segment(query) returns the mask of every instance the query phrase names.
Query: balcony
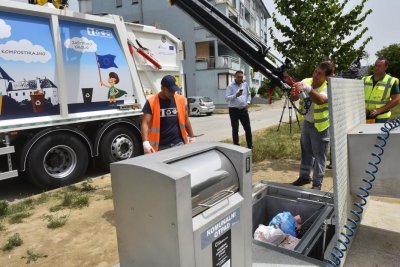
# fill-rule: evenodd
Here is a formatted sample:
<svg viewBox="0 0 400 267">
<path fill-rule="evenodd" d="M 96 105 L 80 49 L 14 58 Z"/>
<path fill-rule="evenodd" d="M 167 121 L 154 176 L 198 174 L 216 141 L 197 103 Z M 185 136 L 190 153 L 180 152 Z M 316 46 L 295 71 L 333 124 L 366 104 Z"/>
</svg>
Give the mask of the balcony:
<svg viewBox="0 0 400 267">
<path fill-rule="evenodd" d="M 229 69 L 238 70 L 240 69 L 239 58 L 234 57 L 227 55 L 220 55 L 222 56 L 212 57 L 197 57 L 196 60 L 196 70 L 218 69 Z"/>
</svg>

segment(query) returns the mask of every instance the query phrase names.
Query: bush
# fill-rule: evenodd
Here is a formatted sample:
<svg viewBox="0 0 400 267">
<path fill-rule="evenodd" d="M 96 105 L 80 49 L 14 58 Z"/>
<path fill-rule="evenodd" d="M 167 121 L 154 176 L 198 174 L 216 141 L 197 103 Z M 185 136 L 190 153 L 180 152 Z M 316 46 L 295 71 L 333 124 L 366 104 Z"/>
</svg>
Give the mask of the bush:
<svg viewBox="0 0 400 267">
<path fill-rule="evenodd" d="M 19 246 L 23 244 L 23 241 L 20 236 L 19 233 L 15 233 L 13 236 L 9 237 L 7 242 L 2 248 L 3 251 L 9 251 L 13 249 L 15 247 Z"/>
<path fill-rule="evenodd" d="M 256 88 L 255 87 L 251 87 L 250 90 L 251 98 L 254 98 L 257 92 L 256 93 Z"/>
<path fill-rule="evenodd" d="M 260 86 L 257 92 L 257 94 L 261 97 L 266 98 L 267 96 L 267 92 L 266 87 L 267 86 L 264 85 Z"/>
</svg>

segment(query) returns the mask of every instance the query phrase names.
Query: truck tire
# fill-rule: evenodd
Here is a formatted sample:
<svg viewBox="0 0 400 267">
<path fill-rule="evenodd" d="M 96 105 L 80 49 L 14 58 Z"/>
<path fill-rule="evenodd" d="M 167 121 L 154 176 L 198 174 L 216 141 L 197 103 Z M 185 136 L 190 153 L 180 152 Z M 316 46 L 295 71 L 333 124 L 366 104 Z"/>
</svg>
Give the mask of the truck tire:
<svg viewBox="0 0 400 267">
<path fill-rule="evenodd" d="M 50 189 L 67 185 L 75 182 L 82 178 L 86 171 L 88 166 L 88 152 L 84 143 L 77 137 L 73 135 L 64 133 L 57 133 L 48 135 L 39 140 L 32 148 L 28 156 L 27 165 L 27 175 L 32 182 L 44 189 Z"/>
<path fill-rule="evenodd" d="M 110 171 L 110 163 L 134 157 L 142 154 L 141 148 L 139 139 L 132 130 L 126 127 L 117 127 L 106 132 L 103 137 L 100 143 L 100 150 L 99 155 L 100 159 L 99 163 L 99 167 L 106 171 Z"/>
</svg>

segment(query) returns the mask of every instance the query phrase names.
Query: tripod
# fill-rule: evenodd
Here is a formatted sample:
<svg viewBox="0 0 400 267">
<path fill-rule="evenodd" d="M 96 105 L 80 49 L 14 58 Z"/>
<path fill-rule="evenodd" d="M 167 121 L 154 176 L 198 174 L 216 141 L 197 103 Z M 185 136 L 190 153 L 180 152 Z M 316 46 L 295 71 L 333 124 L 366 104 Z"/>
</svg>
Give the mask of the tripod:
<svg viewBox="0 0 400 267">
<path fill-rule="evenodd" d="M 278 132 L 280 127 L 282 120 L 286 107 L 287 106 L 288 106 L 289 116 L 289 122 L 290 135 L 292 132 L 292 121 L 293 105 L 291 101 L 290 101 L 288 96 L 285 93 L 285 99 L 284 106 L 283 106 L 281 115 L 279 123 L 277 130 Z M 297 123 L 299 127 L 299 129 L 301 129 L 300 124 L 297 113 L 295 110 L 295 115 Z"/>
</svg>

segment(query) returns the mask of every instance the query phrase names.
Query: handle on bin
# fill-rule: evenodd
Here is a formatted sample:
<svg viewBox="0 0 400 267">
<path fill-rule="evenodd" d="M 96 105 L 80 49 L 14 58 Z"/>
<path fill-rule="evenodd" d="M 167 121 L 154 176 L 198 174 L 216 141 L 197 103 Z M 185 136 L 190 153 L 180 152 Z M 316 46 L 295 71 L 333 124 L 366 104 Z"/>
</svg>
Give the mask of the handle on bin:
<svg viewBox="0 0 400 267">
<path fill-rule="evenodd" d="M 220 193 L 229 193 L 226 197 L 219 199 L 218 199 L 214 202 L 210 204 L 206 204 L 200 203 L 198 205 L 203 207 L 210 208 L 214 206 L 223 200 L 231 196 L 235 193 L 235 191 L 226 189 L 227 190 L 223 190 L 219 192 L 218 191 L 218 195 Z"/>
</svg>

